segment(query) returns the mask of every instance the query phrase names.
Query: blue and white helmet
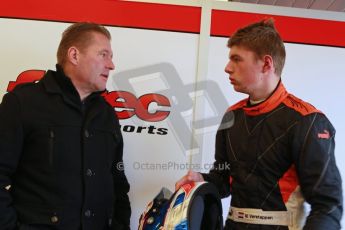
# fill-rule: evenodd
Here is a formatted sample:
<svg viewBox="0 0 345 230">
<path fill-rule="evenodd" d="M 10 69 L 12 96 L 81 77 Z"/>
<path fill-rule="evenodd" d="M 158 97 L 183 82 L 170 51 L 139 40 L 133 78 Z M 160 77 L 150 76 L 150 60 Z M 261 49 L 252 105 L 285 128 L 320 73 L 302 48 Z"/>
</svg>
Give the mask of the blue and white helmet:
<svg viewBox="0 0 345 230">
<path fill-rule="evenodd" d="M 211 183 L 203 182 L 199 182 L 195 183 L 194 182 L 184 185 L 173 194 L 166 188 L 162 188 L 159 194 L 148 205 L 146 209 L 139 219 L 139 230 L 204 230 L 219 230 L 223 229 L 222 208 L 220 197 L 215 187 Z"/>
</svg>

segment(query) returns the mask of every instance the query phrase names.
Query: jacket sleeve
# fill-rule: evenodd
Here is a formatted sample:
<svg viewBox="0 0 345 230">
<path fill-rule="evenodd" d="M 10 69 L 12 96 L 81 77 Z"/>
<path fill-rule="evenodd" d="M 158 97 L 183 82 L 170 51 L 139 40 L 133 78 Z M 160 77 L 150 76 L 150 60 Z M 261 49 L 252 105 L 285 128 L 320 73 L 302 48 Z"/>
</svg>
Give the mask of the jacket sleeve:
<svg viewBox="0 0 345 230">
<path fill-rule="evenodd" d="M 130 203 L 128 195 L 129 189 L 130 191 L 130 186 L 126 177 L 124 169 L 123 156 L 123 143 L 122 136 L 118 128 L 117 134 L 120 141 L 118 148 L 116 152 L 117 156 L 116 158 L 116 162 L 114 166 L 114 182 L 115 200 L 113 209 L 114 215 L 112 229 L 120 230 L 130 230 L 130 222 L 131 210 Z"/>
<path fill-rule="evenodd" d="M 340 174 L 336 165 L 334 152 L 335 144 L 335 131 L 333 127 L 326 117 L 326 116 L 320 113 L 315 113 L 304 116 L 298 125 L 298 129 L 294 136 L 293 145 L 294 158 L 302 192 L 306 200 L 311 206 L 311 210 L 303 230 L 335 230 L 340 229 L 340 222 L 342 214 L 342 184 Z"/>
<path fill-rule="evenodd" d="M 9 93 L 3 97 L 3 100 L 0 106 L 0 229 L 14 229 L 17 222 L 16 212 L 12 205 L 12 198 L 8 189 L 8 185 L 11 185 L 11 177 L 15 172 L 20 157 L 23 140 L 23 134 L 20 119 L 20 112 L 18 100 L 13 94 Z"/>
<path fill-rule="evenodd" d="M 233 113 L 230 111 L 225 114 L 219 127 L 216 135 L 215 148 L 215 161 L 212 168 L 208 174 L 202 173 L 204 180 L 213 183 L 217 188 L 222 199 L 230 195 L 230 164 L 228 160 L 227 154 L 228 150 L 226 144 L 226 135 L 227 129 L 233 125 L 234 120 Z"/>
</svg>

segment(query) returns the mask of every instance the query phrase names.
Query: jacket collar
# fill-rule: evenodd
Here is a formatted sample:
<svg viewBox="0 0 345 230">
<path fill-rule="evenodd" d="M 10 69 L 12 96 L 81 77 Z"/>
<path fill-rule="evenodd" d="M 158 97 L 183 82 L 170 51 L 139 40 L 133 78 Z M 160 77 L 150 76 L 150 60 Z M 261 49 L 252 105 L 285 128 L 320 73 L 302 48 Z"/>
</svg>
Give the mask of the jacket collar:
<svg viewBox="0 0 345 230">
<path fill-rule="evenodd" d="M 41 81 L 48 93 L 51 93 L 60 94 L 65 102 L 74 106 L 76 106 L 80 109 L 82 102 L 81 102 L 79 94 L 69 77 L 65 75 L 61 66 L 57 65 L 56 66 L 56 71 L 48 70 L 46 74 Z M 95 92 L 91 94 L 85 99 L 85 103 L 96 98 L 100 96 L 102 92 Z"/>
</svg>

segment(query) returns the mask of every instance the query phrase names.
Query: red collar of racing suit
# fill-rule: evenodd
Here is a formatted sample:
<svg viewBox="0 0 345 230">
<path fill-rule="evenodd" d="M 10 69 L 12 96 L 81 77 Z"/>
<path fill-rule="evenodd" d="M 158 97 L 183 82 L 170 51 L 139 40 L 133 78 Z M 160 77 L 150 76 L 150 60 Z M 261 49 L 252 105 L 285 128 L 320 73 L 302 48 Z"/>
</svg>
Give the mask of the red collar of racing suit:
<svg viewBox="0 0 345 230">
<path fill-rule="evenodd" d="M 278 86 L 275 90 L 271 96 L 261 103 L 255 106 L 249 106 L 251 107 L 246 106 L 248 105 L 249 98 L 247 98 L 230 107 L 230 110 L 234 110 L 240 108 L 242 108 L 247 115 L 251 115 L 254 116 L 266 113 L 271 111 L 279 105 L 289 94 L 286 90 L 281 81 Z"/>
<path fill-rule="evenodd" d="M 315 112 L 323 113 L 310 104 L 298 98 L 293 95 L 288 93 L 281 81 L 280 82 L 275 90 L 269 98 L 255 106 L 248 106 L 249 98 L 240 101 L 234 105 L 229 108 L 229 110 L 243 109 L 246 114 L 250 116 L 254 116 L 262 114 L 267 113 L 275 109 L 280 103 L 284 103 L 287 106 L 297 111 L 303 115 L 306 115 Z"/>
</svg>

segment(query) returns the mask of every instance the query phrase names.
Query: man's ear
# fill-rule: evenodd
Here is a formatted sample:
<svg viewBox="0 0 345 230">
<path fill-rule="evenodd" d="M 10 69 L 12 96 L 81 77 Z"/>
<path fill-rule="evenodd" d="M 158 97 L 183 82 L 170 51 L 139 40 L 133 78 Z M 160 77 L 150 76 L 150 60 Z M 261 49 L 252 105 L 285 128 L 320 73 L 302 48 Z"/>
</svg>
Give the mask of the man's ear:
<svg viewBox="0 0 345 230">
<path fill-rule="evenodd" d="M 79 50 L 75 47 L 73 46 L 69 48 L 67 54 L 67 55 L 69 62 L 70 62 L 75 65 L 77 65 L 79 61 Z"/>
<path fill-rule="evenodd" d="M 273 73 L 275 69 L 274 66 L 274 62 L 272 56 L 268 55 L 264 55 L 263 60 L 263 67 L 262 69 L 263 73 L 267 73 L 267 71 L 273 71 Z"/>
</svg>

